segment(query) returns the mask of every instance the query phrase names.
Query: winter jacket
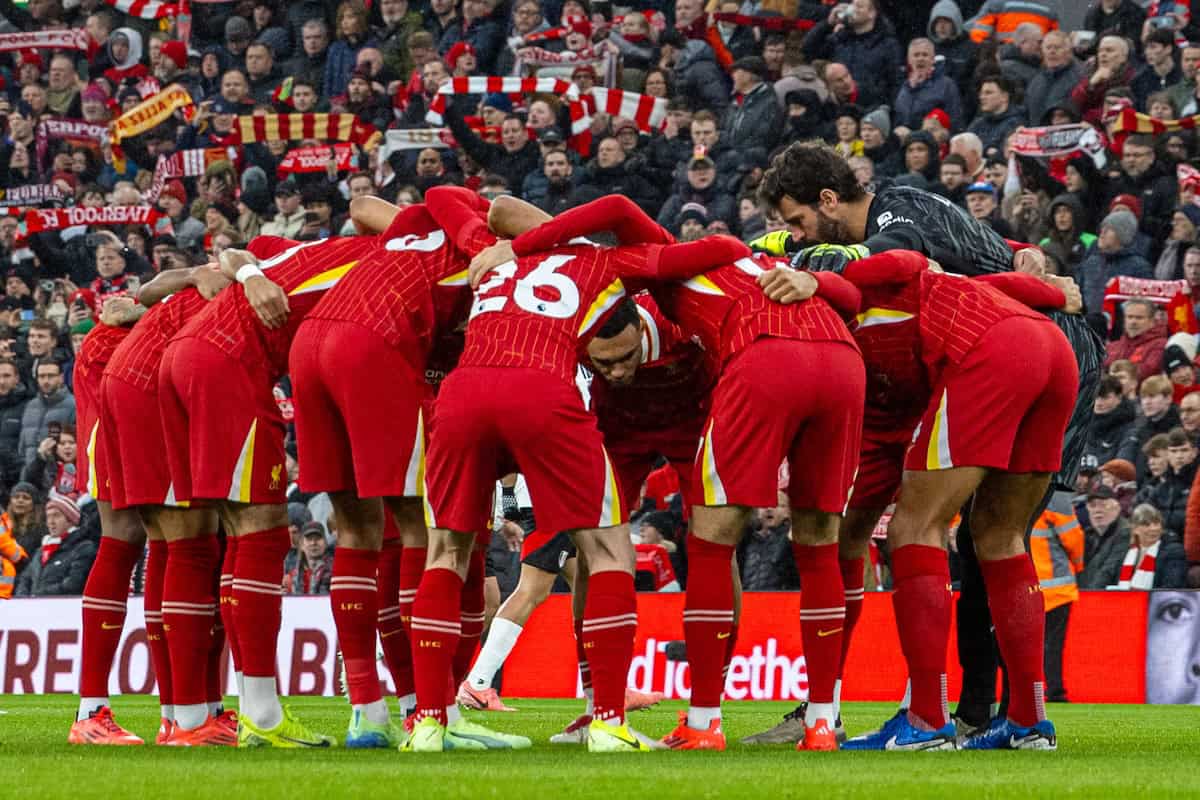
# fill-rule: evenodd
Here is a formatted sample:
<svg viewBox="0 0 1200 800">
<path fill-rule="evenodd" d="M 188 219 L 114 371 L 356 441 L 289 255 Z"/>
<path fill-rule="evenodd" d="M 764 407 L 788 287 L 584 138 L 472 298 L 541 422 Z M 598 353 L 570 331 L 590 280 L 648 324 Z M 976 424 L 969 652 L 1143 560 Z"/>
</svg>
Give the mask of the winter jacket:
<svg viewBox="0 0 1200 800">
<path fill-rule="evenodd" d="M 1161 76 L 1147 63 L 1137 73 L 1130 85 L 1131 90 L 1134 96 L 1134 102 L 1137 109 L 1144 112 L 1148 111 L 1147 102 L 1150 95 L 1156 92 L 1164 91 L 1182 80 L 1183 74 L 1178 65 L 1174 65 L 1166 76 Z"/>
<path fill-rule="evenodd" d="M 311 57 L 302 49 L 291 59 L 284 64 L 285 74 L 312 83 L 319 97 L 329 97 L 324 90 L 325 66 L 329 49 L 329 48 Z"/>
<path fill-rule="evenodd" d="M 284 76 L 277 66 L 273 65 L 271 70 L 267 75 L 257 78 L 249 77 L 249 94 L 257 104 L 271 105 L 274 101 L 272 96 L 282 81 Z"/>
<path fill-rule="evenodd" d="M 1161 434 L 1168 434 L 1170 430 L 1180 426 L 1181 422 L 1178 407 L 1173 405 L 1162 415 L 1155 420 L 1144 416 L 1139 418 L 1121 451 L 1119 456 L 1135 464 L 1138 482 L 1143 481 L 1148 473 L 1148 464 L 1142 448 L 1152 437 Z"/>
<path fill-rule="evenodd" d="M 1105 288 L 1111 278 L 1121 275 L 1143 278 L 1152 278 L 1153 274 L 1151 265 L 1146 259 L 1126 247 L 1112 254 L 1102 252 L 1098 246 L 1093 246 L 1076 271 L 1076 280 L 1081 290 L 1085 309 L 1090 312 L 1101 312 Z"/>
<path fill-rule="evenodd" d="M 787 521 L 773 528 L 763 529 L 756 519 L 752 528 L 742 539 L 737 549 L 737 557 L 743 589 L 747 591 L 787 591 L 799 588 L 799 581 L 789 538 L 790 525 Z"/>
<path fill-rule="evenodd" d="M 1083 29 L 1097 33 L 1097 43 L 1100 36 L 1109 33 L 1116 33 L 1134 42 L 1140 41 L 1142 30 L 1146 15 L 1145 10 L 1132 0 L 1120 0 L 1119 5 L 1110 13 L 1105 11 L 1101 2 L 1092 2 L 1084 18 Z"/>
<path fill-rule="evenodd" d="M 1132 462 L 1136 462 L 1136 453 L 1129 453 L 1133 446 L 1128 444 L 1133 436 L 1138 424 L 1137 410 L 1133 400 L 1125 398 L 1111 411 L 1105 414 L 1093 414 L 1083 454 L 1094 456 L 1100 465 L 1117 458 L 1124 458 Z"/>
<path fill-rule="evenodd" d="M 872 30 L 860 35 L 847 25 L 835 32 L 826 18 L 814 26 L 803 40 L 802 49 L 809 62 L 820 59 L 835 61 L 845 65 L 864 93 L 875 93 L 885 98 L 894 98 L 900 82 L 899 66 L 905 63 L 904 56 L 891 23 L 881 14 Z"/>
<path fill-rule="evenodd" d="M 475 48 L 477 63 L 477 74 L 492 75 L 501 51 L 505 45 L 505 36 L 503 27 L 495 20 L 488 18 L 478 18 L 467 24 L 459 18 L 444 32 L 439 44 L 439 52 L 444 57 L 453 46 L 459 42 L 467 42 Z"/>
<path fill-rule="evenodd" d="M 1155 563 L 1155 575 L 1153 589 L 1182 589 L 1188 587 L 1187 578 L 1188 562 L 1184 546 L 1179 538 L 1174 532 L 1168 531 L 1163 535 Z"/>
<path fill-rule="evenodd" d="M 1002 150 L 1006 138 L 1011 132 L 1025 123 L 1026 113 L 1023 107 L 1011 104 L 1006 110 L 996 113 L 979 113 L 967 128 L 968 132 L 974 133 L 981 139 L 985 154 L 990 149 Z"/>
<path fill-rule="evenodd" d="M 709 221 L 723 220 L 732 228 L 736 228 L 736 204 L 733 196 L 724 192 L 715 184 L 702 192 L 694 190 L 690 185 L 669 197 L 660 210 L 657 220 L 660 225 L 675 234 L 679 234 L 679 224 L 678 217 L 683 206 L 689 203 L 697 203 L 705 207 Z"/>
<path fill-rule="evenodd" d="M 46 396 L 39 393 L 30 399 L 24 410 L 19 445 L 23 464 L 31 462 L 36 455 L 38 444 L 48 436 L 48 424 L 53 422 L 74 424 L 75 420 L 75 400 L 72 394 L 63 386 L 52 395 Z"/>
<path fill-rule="evenodd" d="M 500 145 L 483 141 L 466 123 L 456 104 L 448 109 L 445 119 L 459 145 L 472 159 L 489 171 L 501 175 L 513 191 L 519 191 L 527 174 L 538 168 L 541 158 L 539 146 L 533 141 L 529 141 L 519 151 L 511 152 Z"/>
<path fill-rule="evenodd" d="M 760 83 L 746 94 L 735 97 L 733 103 L 727 108 L 722 127 L 722 140 L 736 144 L 741 150 L 760 149 L 767 156 L 779 140 L 782 126 L 782 113 L 770 85 L 766 83 Z"/>
<path fill-rule="evenodd" d="M 1157 487 L 1150 501 L 1162 514 L 1165 528 L 1174 531 L 1181 531 L 1185 529 L 1187 503 L 1197 470 L 1198 463 L 1194 461 L 1177 472 L 1169 469 Z"/>
<path fill-rule="evenodd" d="M 406 77 L 413 71 L 413 63 L 407 45 L 407 39 L 412 33 L 421 30 L 421 14 L 411 9 L 398 23 L 390 27 L 381 25 L 375 28 L 372 36 L 373 40 L 383 55 L 385 66 L 397 75 Z"/>
<path fill-rule="evenodd" d="M 943 58 L 946 75 L 955 82 L 966 107 L 973 108 L 973 88 L 974 76 L 978 55 L 978 46 L 966 33 L 961 11 L 954 0 L 938 0 L 931 9 L 927 29 L 927 35 L 934 43 L 936 55 Z M 943 39 L 935 35 L 934 22 L 940 18 L 946 18 L 954 24 L 954 31 L 951 37 Z"/>
<path fill-rule="evenodd" d="M 1109 202 L 1118 195 L 1128 193 L 1138 197 L 1143 205 L 1139 221 L 1139 230 L 1156 243 L 1166 240 L 1170 233 L 1174 210 L 1178 204 L 1178 188 L 1174 168 L 1159 159 L 1139 177 L 1131 177 L 1123 171 L 1119 177 L 1110 181 L 1107 187 Z M 1157 258 L 1157 246 L 1151 258 Z"/>
<path fill-rule="evenodd" d="M 1026 86 L 1037 73 L 1041 66 L 1041 59 L 1039 54 L 1031 59 L 1023 55 L 1019 49 L 1013 44 L 1006 44 L 999 49 L 999 65 L 1002 74 L 1014 83 L 1020 86 Z"/>
<path fill-rule="evenodd" d="M 43 564 L 40 547 L 31 555 L 29 565 L 24 569 L 18 579 L 15 595 L 19 597 L 36 597 L 81 595 L 98 550 L 96 539 L 81 529 L 75 528 L 70 531 L 53 554 Z"/>
<path fill-rule="evenodd" d="M 1168 333 L 1164 326 L 1158 325 L 1133 338 L 1124 335 L 1107 345 L 1107 353 L 1104 363 L 1106 368 L 1116 360 L 1129 360 L 1137 367 L 1139 382 L 1150 376 L 1161 372 Z"/>
<path fill-rule="evenodd" d="M 967 25 L 972 39 L 977 42 L 983 42 L 993 38 L 1002 42 L 1010 41 L 1016 28 L 1023 23 L 1031 23 L 1037 25 L 1045 33 L 1051 30 L 1058 29 L 1060 12 L 1058 0 L 986 0 L 978 14 L 968 21 Z"/>
<path fill-rule="evenodd" d="M 1122 517 L 1113 522 L 1106 531 L 1097 531 L 1089 525 L 1085 527 L 1084 569 L 1078 576 L 1078 584 L 1081 589 L 1103 589 L 1117 582 L 1122 564 L 1131 541 L 1132 534 L 1129 521 Z"/>
<path fill-rule="evenodd" d="M 24 464 L 22 452 L 19 446 L 24 410 L 31 395 L 23 385 L 19 384 L 6 395 L 0 396 L 0 483 L 7 487 L 12 485 L 17 481 Z"/>
<path fill-rule="evenodd" d="M 326 53 L 326 60 L 323 75 L 323 95 L 328 98 L 334 97 L 344 93 L 356 64 L 357 54 L 367 43 L 365 39 L 355 43 L 344 39 L 338 39 L 331 44 Z"/>
<path fill-rule="evenodd" d="M 1073 88 L 1077 85 L 1086 72 L 1083 64 L 1074 59 L 1066 65 L 1055 70 L 1045 69 L 1038 70 L 1029 81 L 1025 92 L 1024 103 L 1027 113 L 1027 121 L 1029 125 L 1039 125 L 1047 111 L 1070 101 Z"/>
<path fill-rule="evenodd" d="M 952 130 L 960 129 L 964 120 L 962 105 L 958 88 L 954 82 L 938 70 L 926 80 L 914 87 L 906 79 L 901 86 L 895 100 L 892 117 L 893 125 L 907 127 L 913 130 L 920 130 L 925 116 L 937 107 L 949 114 Z"/>
<path fill-rule="evenodd" d="M 285 576 L 285 593 L 293 595 L 326 595 L 330 593 L 330 587 L 333 565 L 333 553 L 327 552 L 315 568 L 309 568 L 307 558 L 302 555 L 298 558 L 294 566 Z"/>
<path fill-rule="evenodd" d="M 1112 77 L 1093 86 L 1090 82 L 1091 70 L 1087 71 L 1081 77 L 1071 92 L 1071 100 L 1084 120 L 1095 125 L 1102 125 L 1103 101 L 1104 95 L 1112 88 L 1129 86 L 1135 75 L 1133 67 L 1126 63 L 1124 70 Z"/>
<path fill-rule="evenodd" d="M 1048 233 L 1038 244 L 1043 248 L 1052 243 L 1057 244 L 1067 256 L 1067 262 L 1064 266 L 1068 274 L 1073 276 L 1084 259 L 1098 238 L 1095 234 L 1086 232 L 1087 215 L 1074 194 L 1065 193 L 1055 197 L 1050 204 L 1046 215 L 1045 224 Z M 1074 220 L 1074 229 L 1065 236 L 1054 228 L 1054 219 L 1055 209 L 1060 206 L 1066 206 L 1072 211 Z"/>
<path fill-rule="evenodd" d="M 609 167 L 601 167 L 594 162 L 584 170 L 584 174 L 579 183 L 581 187 L 596 190 L 602 195 L 619 194 L 627 197 L 648 213 L 656 203 L 656 189 L 644 178 L 636 172 L 628 169 L 625 162 Z"/>
<path fill-rule="evenodd" d="M 689 100 L 693 108 L 708 109 L 719 115 L 730 104 L 729 88 L 730 83 L 725 73 L 717 64 L 715 55 L 710 47 L 704 42 L 696 40 L 688 40 L 679 56 L 674 68 L 677 93 Z"/>
</svg>

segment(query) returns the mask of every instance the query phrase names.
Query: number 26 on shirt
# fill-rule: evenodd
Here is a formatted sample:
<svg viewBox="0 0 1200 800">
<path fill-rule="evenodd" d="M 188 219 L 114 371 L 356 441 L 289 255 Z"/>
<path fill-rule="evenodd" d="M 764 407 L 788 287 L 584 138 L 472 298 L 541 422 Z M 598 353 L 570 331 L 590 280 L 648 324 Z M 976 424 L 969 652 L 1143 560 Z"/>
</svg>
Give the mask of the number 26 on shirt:
<svg viewBox="0 0 1200 800">
<path fill-rule="evenodd" d="M 490 272 L 487 280 L 480 284 L 475 293 L 470 314 L 471 318 L 484 313 L 504 310 L 511 299 L 521 309 L 527 312 L 558 319 L 570 318 L 579 310 L 579 289 L 569 277 L 556 271 L 577 257 L 573 255 L 554 255 L 546 258 L 527 274 L 513 281 L 519 266 L 513 260 L 500 265 Z M 540 289 L 544 294 L 557 293 L 558 300 L 547 300 L 534 293 Z"/>
</svg>

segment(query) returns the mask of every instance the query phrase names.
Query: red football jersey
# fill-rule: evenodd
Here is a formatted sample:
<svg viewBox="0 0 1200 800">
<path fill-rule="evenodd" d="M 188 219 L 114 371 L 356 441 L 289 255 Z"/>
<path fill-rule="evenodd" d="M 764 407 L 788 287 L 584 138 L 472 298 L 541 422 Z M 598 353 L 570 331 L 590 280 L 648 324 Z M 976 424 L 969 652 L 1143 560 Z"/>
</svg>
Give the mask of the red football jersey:
<svg viewBox="0 0 1200 800">
<path fill-rule="evenodd" d="M 377 236 L 331 238 L 297 244 L 273 255 L 258 264 L 266 276 L 286 292 L 290 309 L 285 324 L 276 330 L 270 330 L 263 326 L 240 285 L 231 286 L 215 299 L 177 334 L 176 338 L 196 337 L 214 345 L 224 352 L 250 366 L 267 370 L 272 381 L 286 373 L 290 346 L 299 325 L 327 291 L 334 286 L 377 245 Z M 261 257 L 269 250 L 277 249 L 277 241 L 269 241 L 270 237 L 259 237 L 247 249 Z"/>
<path fill-rule="evenodd" d="M 98 323 L 85 337 L 76 356 L 72 376 L 73 382 L 76 386 L 84 382 L 89 382 L 94 386 L 98 386 L 102 374 L 110 363 L 117 348 L 129 335 L 133 328 L 126 326 L 114 326 Z"/>
<path fill-rule="evenodd" d="M 113 376 L 144 390 L 156 392 L 158 385 L 158 370 L 166 344 L 186 323 L 206 306 L 207 302 L 196 288 L 188 288 L 170 295 L 149 309 L 134 326 L 130 334 L 116 350 L 106 371 L 107 375 Z"/>
<path fill-rule="evenodd" d="M 458 247 L 425 205 L 413 205 L 402 211 L 378 240 L 378 245 L 341 281 L 320 300 L 309 315 L 313 318 L 355 322 L 380 335 L 388 344 L 425 361 L 438 338 L 465 318 L 471 297 L 466 272 L 471 256 L 497 240 L 486 228 L 487 201 L 481 198 L 475 209 L 463 207 L 462 213 L 480 212 L 477 225 L 460 225 L 457 239 L 466 245 L 466 251 Z"/>
<path fill-rule="evenodd" d="M 692 430 L 698 439 L 708 413 L 710 394 L 716 377 L 702 348 L 679 326 L 667 319 L 649 295 L 641 294 L 635 298 L 642 324 L 643 360 L 629 386 L 613 386 L 597 375 L 591 383 L 591 396 L 599 427 L 607 442 L 614 443 L 636 438 L 640 434 L 664 431 Z"/>
</svg>

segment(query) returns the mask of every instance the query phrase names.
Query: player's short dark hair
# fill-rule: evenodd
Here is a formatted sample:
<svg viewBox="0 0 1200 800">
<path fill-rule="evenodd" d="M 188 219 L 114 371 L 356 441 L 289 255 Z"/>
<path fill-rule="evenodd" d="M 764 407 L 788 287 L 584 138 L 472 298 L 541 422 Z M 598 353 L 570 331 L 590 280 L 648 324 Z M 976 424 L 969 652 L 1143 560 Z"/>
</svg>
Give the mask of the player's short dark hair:
<svg viewBox="0 0 1200 800">
<path fill-rule="evenodd" d="M 637 306 L 631 299 L 625 298 L 618 305 L 612 314 L 595 335 L 595 338 L 604 339 L 611 339 L 623 332 L 626 328 L 632 325 L 637 327 L 640 323 Z"/>
<path fill-rule="evenodd" d="M 1174 447 L 1193 446 L 1193 440 L 1182 427 L 1176 427 L 1167 432 L 1167 447 Z"/>
<path fill-rule="evenodd" d="M 1115 376 L 1111 375 L 1104 375 L 1099 382 L 1097 390 L 1097 396 L 1102 397 L 1109 397 L 1113 395 L 1119 395 L 1123 393 L 1121 381 Z"/>
<path fill-rule="evenodd" d="M 828 189 L 837 193 L 843 202 L 855 201 L 865 196 L 865 192 L 858 182 L 847 161 L 831 147 L 822 142 L 796 142 L 774 157 L 770 167 L 764 175 L 759 190 L 760 203 L 769 208 L 777 208 L 785 194 L 801 205 L 813 205 L 817 203 L 822 190 Z"/>
</svg>

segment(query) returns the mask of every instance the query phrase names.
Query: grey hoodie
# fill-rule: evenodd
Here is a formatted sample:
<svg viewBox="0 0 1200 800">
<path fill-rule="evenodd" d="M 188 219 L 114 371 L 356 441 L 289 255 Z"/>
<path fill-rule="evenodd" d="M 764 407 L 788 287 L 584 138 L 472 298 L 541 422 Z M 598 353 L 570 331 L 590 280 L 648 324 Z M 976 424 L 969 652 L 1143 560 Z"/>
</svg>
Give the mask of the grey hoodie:
<svg viewBox="0 0 1200 800">
<path fill-rule="evenodd" d="M 938 0 L 931 9 L 927 30 L 928 37 L 937 45 L 956 39 L 963 34 L 964 22 L 961 11 L 954 0 Z M 934 33 L 934 21 L 939 18 L 948 18 L 954 25 L 954 34 L 948 39 L 939 39 Z"/>
<path fill-rule="evenodd" d="M 143 44 L 141 34 L 132 28 L 124 27 L 113 30 L 110 38 L 122 34 L 128 42 L 128 52 L 126 58 L 119 64 L 112 56 L 111 46 L 108 47 L 108 55 L 117 69 L 127 69 L 139 63 L 141 59 Z"/>
</svg>

